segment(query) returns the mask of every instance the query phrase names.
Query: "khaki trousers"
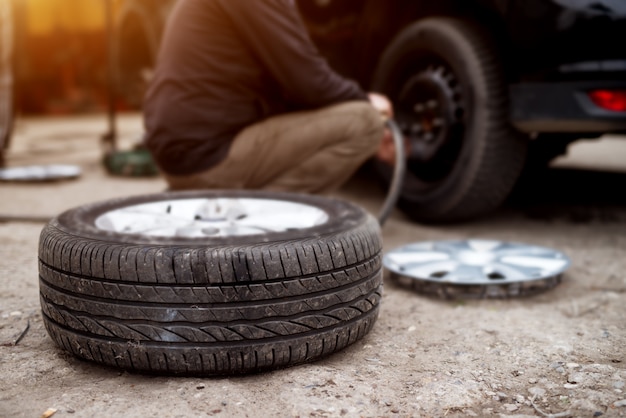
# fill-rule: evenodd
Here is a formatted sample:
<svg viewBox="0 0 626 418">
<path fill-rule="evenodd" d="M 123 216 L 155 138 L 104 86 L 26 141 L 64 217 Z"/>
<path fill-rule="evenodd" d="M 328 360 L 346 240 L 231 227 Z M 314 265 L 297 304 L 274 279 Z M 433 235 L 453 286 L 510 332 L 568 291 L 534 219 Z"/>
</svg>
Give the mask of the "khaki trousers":
<svg viewBox="0 0 626 418">
<path fill-rule="evenodd" d="M 208 170 L 187 176 L 164 175 L 172 190 L 197 189 L 261 189 L 292 192 L 319 193 L 329 192 L 339 187 L 369 158 L 374 155 L 383 136 L 384 127 L 380 114 L 367 102 L 354 101 L 335 105 L 317 110 L 297 112 L 273 117 L 244 129 L 235 139 L 225 160 Z"/>
</svg>

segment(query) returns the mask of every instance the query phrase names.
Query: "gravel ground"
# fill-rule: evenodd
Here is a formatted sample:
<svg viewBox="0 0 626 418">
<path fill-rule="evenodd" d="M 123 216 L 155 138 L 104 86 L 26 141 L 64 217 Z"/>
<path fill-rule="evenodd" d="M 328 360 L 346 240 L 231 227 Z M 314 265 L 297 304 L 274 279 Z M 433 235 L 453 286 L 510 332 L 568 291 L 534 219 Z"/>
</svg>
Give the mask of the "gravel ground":
<svg viewBox="0 0 626 418">
<path fill-rule="evenodd" d="M 218 416 L 439 417 L 496 416 L 609 417 L 626 416 L 626 273 L 626 199 L 623 192 L 626 181 L 626 140 L 616 137 L 574 146 L 570 158 L 558 160 L 557 168 L 521 191 L 498 212 L 484 219 L 462 225 L 440 226 L 418 225 L 396 212 L 384 228 L 385 251 L 411 242 L 446 239 L 483 238 L 522 242 L 556 248 L 568 254 L 574 262 L 558 287 L 536 296 L 503 300 L 447 300 L 421 295 L 386 280 L 380 316 L 370 335 L 346 349 L 319 362 L 258 375 L 228 378 L 185 378 L 136 375 L 80 361 L 56 347 L 43 327 L 38 298 L 37 247 L 41 222 L 3 222 L 0 228 L 0 417 L 39 417 L 49 409 L 57 410 L 54 417 L 197 417 Z M 103 116 L 66 119 L 20 119 L 8 160 L 12 166 L 41 163 L 68 163 L 80 165 L 84 173 L 80 179 L 66 182 L 29 184 L 0 184 L 0 216 L 53 216 L 68 208 L 101 199 L 162 191 L 166 186 L 160 178 L 140 179 L 107 177 L 101 164 L 100 136 L 106 129 Z M 353 200 L 376 213 L 384 196 L 366 175 L 357 177 L 337 194 L 340 198 Z M 130 146 L 141 130 L 139 116 L 130 114 L 120 120 L 121 146 Z M 573 167 L 600 168 L 605 172 L 580 171 Z"/>
</svg>

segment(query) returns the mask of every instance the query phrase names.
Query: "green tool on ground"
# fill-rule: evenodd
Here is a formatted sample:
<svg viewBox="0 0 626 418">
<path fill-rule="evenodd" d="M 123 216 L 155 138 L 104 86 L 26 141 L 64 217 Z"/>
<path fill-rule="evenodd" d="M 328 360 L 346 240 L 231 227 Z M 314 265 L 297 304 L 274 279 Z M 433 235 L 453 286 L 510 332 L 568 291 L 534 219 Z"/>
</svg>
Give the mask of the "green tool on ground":
<svg viewBox="0 0 626 418">
<path fill-rule="evenodd" d="M 139 177 L 159 175 L 158 169 L 149 151 L 142 146 L 138 146 L 133 149 L 126 151 L 117 151 L 107 152 L 103 158 L 103 162 L 109 174 L 120 176 Z"/>
</svg>

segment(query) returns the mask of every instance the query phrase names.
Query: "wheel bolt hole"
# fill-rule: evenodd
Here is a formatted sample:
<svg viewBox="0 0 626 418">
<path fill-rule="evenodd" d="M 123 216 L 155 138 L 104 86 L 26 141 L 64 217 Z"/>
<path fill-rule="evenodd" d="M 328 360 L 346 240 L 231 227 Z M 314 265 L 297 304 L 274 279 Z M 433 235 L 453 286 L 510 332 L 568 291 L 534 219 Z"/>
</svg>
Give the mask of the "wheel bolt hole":
<svg viewBox="0 0 626 418">
<path fill-rule="evenodd" d="M 432 278 L 436 278 L 439 279 L 444 277 L 450 273 L 447 271 L 437 271 L 439 272 L 434 272 L 430 274 L 431 279 Z"/>
<path fill-rule="evenodd" d="M 498 272 L 493 272 L 489 274 L 488 273 L 487 277 L 492 280 L 502 280 L 506 278 L 504 275 Z"/>
</svg>

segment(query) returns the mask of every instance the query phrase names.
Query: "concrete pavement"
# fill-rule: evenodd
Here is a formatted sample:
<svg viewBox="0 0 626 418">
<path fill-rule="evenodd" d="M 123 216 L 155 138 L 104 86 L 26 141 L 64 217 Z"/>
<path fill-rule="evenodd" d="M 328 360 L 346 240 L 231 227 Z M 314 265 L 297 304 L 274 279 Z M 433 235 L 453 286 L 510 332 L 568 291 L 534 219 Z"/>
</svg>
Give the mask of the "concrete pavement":
<svg viewBox="0 0 626 418">
<path fill-rule="evenodd" d="M 79 361 L 54 345 L 43 327 L 38 298 L 37 245 L 42 223 L 0 223 L 0 417 L 34 417 L 53 407 L 56 417 L 199 416 L 332 416 L 425 416 L 537 416 L 543 413 L 561 416 L 626 416 L 626 327 L 626 193 L 626 141 L 616 137 L 601 142 L 576 145 L 570 158 L 558 160 L 558 167 L 491 216 L 470 223 L 444 226 L 418 225 L 396 212 L 383 229 L 386 250 L 415 241 L 447 239 L 484 238 L 523 242 L 557 248 L 572 257 L 573 265 L 557 288 L 535 297 L 504 300 L 445 300 L 420 295 L 387 281 L 380 316 L 371 334 L 349 348 L 322 361 L 262 375 L 215 379 L 181 378 L 135 375 Z M 84 172 L 80 179 L 62 182 L 29 184 L 0 183 L 0 215 L 53 216 L 73 207 L 98 200 L 163 191 L 166 184 L 159 178 L 115 178 L 104 173 L 99 137 L 107 130 L 104 116 L 19 120 L 8 159 L 9 165 L 46 164 L 78 164 Z M 371 179 L 360 175 L 336 195 L 354 201 L 376 214 L 385 194 L 370 184 Z M 126 115 L 119 120 L 121 148 L 129 148 L 142 132 L 139 115 Z M 28 331 L 17 345 L 10 344 L 29 325 Z M 592 168 L 600 172 L 580 171 L 574 167 Z"/>
</svg>

